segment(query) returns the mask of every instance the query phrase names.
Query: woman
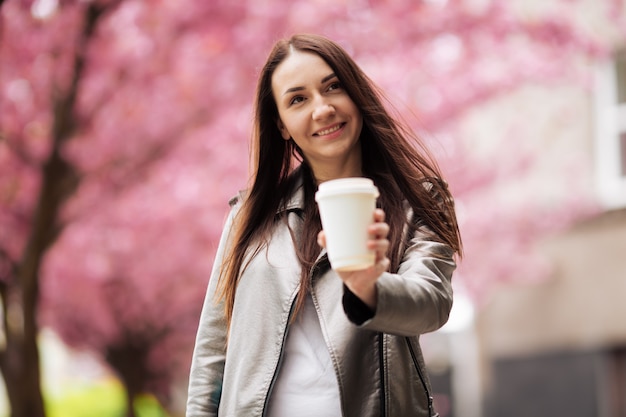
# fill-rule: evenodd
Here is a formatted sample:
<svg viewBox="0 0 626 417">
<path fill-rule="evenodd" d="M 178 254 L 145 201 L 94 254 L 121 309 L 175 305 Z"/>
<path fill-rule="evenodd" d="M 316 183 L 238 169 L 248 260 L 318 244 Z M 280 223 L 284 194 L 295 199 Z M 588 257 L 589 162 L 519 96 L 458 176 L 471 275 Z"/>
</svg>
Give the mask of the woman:
<svg viewBox="0 0 626 417">
<path fill-rule="evenodd" d="M 462 249 L 451 196 L 436 166 L 423 148 L 416 151 L 414 135 L 389 116 L 375 87 L 343 49 L 328 39 L 313 35 L 298 35 L 276 43 L 260 75 L 255 104 L 255 170 L 251 188 L 231 201 L 231 210 L 220 242 L 199 325 L 190 378 L 187 417 L 224 416 L 434 416 L 431 392 L 419 345 L 419 335 L 439 328 L 446 322 L 452 305 L 451 275 L 456 266 L 454 258 Z M 325 238 L 314 197 L 318 184 L 331 179 L 362 176 L 372 179 L 381 192 L 367 244 L 377 253 L 374 267 L 348 273 L 332 271 L 324 250 Z"/>
</svg>

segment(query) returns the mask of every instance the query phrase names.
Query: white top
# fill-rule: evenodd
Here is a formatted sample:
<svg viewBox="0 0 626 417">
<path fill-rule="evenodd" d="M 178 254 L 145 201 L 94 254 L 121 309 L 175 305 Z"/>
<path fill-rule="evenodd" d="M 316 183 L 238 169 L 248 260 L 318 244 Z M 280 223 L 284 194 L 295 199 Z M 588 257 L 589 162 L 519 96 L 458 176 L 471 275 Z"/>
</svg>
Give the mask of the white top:
<svg viewBox="0 0 626 417">
<path fill-rule="evenodd" d="M 324 340 L 319 321 L 311 296 L 308 295 L 302 312 L 290 326 L 284 348 L 282 363 L 270 397 L 267 412 L 267 417 L 338 417 L 342 415 L 341 410 L 338 385 L 332 362 Z"/>
</svg>

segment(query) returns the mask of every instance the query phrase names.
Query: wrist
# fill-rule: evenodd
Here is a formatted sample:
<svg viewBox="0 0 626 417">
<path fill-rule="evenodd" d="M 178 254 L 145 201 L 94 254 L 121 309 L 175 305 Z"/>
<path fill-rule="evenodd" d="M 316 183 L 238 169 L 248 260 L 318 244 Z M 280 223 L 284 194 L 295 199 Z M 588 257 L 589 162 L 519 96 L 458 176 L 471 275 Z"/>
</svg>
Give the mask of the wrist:
<svg viewBox="0 0 626 417">
<path fill-rule="evenodd" d="M 368 283 L 364 285 L 360 283 L 356 282 L 346 282 L 345 284 L 351 292 L 370 308 L 375 311 L 377 302 L 377 295 L 376 282 Z"/>
</svg>

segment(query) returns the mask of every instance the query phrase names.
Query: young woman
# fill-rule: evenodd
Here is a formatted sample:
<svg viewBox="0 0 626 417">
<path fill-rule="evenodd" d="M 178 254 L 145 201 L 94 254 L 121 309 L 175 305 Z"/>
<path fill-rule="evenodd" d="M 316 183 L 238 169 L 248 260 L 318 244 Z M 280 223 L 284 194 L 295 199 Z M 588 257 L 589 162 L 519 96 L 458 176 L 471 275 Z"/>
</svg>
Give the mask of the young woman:
<svg viewBox="0 0 626 417">
<path fill-rule="evenodd" d="M 462 247 L 451 196 L 436 166 L 412 133 L 388 114 L 374 85 L 342 48 L 330 40 L 316 35 L 297 35 L 276 43 L 260 75 L 255 104 L 255 171 L 250 189 L 231 201 L 231 209 L 216 256 L 199 325 L 190 376 L 187 417 L 228 416 L 337 416 L 356 417 L 379 416 L 434 416 L 431 391 L 419 344 L 419 335 L 440 328 L 447 320 L 452 304 L 451 277 Z M 332 271 L 324 247 L 326 242 L 314 196 L 320 182 L 345 177 L 369 177 L 381 191 L 367 245 L 377 253 L 374 267 L 349 273 Z"/>
</svg>

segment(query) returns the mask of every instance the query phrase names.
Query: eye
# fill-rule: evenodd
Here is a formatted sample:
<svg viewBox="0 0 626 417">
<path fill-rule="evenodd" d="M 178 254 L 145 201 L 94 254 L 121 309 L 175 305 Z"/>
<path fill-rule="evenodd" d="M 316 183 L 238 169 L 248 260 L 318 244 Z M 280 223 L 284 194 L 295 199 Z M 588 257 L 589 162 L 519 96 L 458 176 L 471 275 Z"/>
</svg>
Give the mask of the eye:
<svg viewBox="0 0 626 417">
<path fill-rule="evenodd" d="M 331 83 L 328 88 L 328 91 L 337 90 L 335 89 L 340 89 L 342 86 L 340 82 L 338 81 Z"/>
<path fill-rule="evenodd" d="M 303 101 L 304 101 L 304 97 L 300 96 L 295 96 L 289 101 L 289 105 L 292 105 L 300 103 Z"/>
</svg>

